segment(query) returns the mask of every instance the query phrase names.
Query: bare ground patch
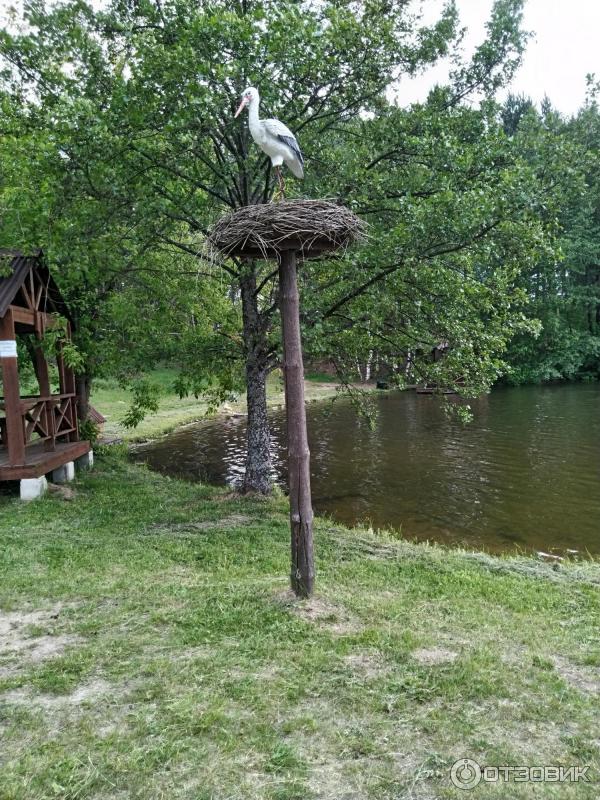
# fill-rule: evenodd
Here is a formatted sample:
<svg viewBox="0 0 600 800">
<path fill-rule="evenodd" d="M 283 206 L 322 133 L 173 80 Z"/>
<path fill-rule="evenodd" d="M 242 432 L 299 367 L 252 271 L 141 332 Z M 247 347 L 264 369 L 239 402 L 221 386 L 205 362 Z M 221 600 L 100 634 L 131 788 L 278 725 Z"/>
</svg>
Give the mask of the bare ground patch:
<svg viewBox="0 0 600 800">
<path fill-rule="evenodd" d="M 555 670 L 566 683 L 571 686 L 586 694 L 596 695 L 600 694 L 600 668 L 586 667 L 576 664 L 560 656 L 554 656 L 553 661 Z"/>
<path fill-rule="evenodd" d="M 412 656 L 419 664 L 426 666 L 451 663 L 455 661 L 458 656 L 457 652 L 441 647 L 433 647 L 431 648 L 424 648 L 413 651 Z"/>
<path fill-rule="evenodd" d="M 276 595 L 276 601 L 292 614 L 305 621 L 314 624 L 318 627 L 338 635 L 344 635 L 360 632 L 363 627 L 360 621 L 351 615 L 349 611 L 342 606 L 324 598 L 314 597 L 307 599 L 300 599 L 289 589 Z"/>
<path fill-rule="evenodd" d="M 378 654 L 365 652 L 348 654 L 343 660 L 348 669 L 362 679 L 374 679 L 385 675 L 389 672 L 389 668 Z"/>
<path fill-rule="evenodd" d="M 48 492 L 53 495 L 65 501 L 73 501 L 77 496 L 77 492 L 71 487 L 50 483 L 48 485 Z"/>
<path fill-rule="evenodd" d="M 135 716 L 135 710 L 128 698 L 136 683 L 130 682 L 112 684 L 101 678 L 95 678 L 80 685 L 69 694 L 55 695 L 36 691 L 30 687 L 23 687 L 0 694 L 0 709 L 10 709 L 18 709 L 42 715 L 44 738 L 58 737 L 76 720 L 86 717 L 97 736 L 103 740 L 115 735 L 120 735 L 129 730 L 131 715 Z"/>
<path fill-rule="evenodd" d="M 6 692 L 0 696 L 0 701 L 14 705 L 41 708 L 47 711 L 81 705 L 87 703 L 93 704 L 104 698 L 115 697 L 116 687 L 103 680 L 99 679 L 80 686 L 69 695 L 53 695 L 34 692 L 28 688 L 22 688 Z"/>
<path fill-rule="evenodd" d="M 343 711 L 335 701 L 321 697 L 302 704 L 298 709 L 299 714 L 298 729 L 289 733 L 289 738 L 298 754 L 307 765 L 307 782 L 313 796 L 319 800 L 359 800 L 377 796 L 382 784 L 412 784 L 411 793 L 398 795 L 413 800 L 432 796 L 421 783 L 420 767 L 423 752 L 430 747 L 413 723 L 385 716 L 380 718 L 367 708 L 362 712 L 354 710 Z M 302 724 L 306 718 L 314 720 L 313 725 Z"/>
<path fill-rule="evenodd" d="M 4 663 L 0 667 L 0 676 L 7 677 L 17 674 L 24 668 L 59 656 L 69 647 L 80 643 L 84 640 L 79 635 L 58 633 L 54 632 L 58 619 L 65 606 L 58 604 L 48 609 L 42 609 L 10 612 L 0 611 L 0 658 Z"/>
</svg>

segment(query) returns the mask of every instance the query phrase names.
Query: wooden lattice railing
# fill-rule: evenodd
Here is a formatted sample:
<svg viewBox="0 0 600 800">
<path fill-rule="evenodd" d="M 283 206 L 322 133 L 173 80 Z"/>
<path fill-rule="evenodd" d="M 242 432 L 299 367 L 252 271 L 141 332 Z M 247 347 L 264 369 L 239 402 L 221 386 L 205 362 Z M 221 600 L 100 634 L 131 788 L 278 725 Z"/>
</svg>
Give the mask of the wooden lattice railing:
<svg viewBox="0 0 600 800">
<path fill-rule="evenodd" d="M 68 441 L 71 434 L 77 434 L 77 419 L 76 396 L 73 392 L 69 394 L 57 394 L 44 397 L 23 397 L 20 403 L 23 428 L 23 438 L 25 446 L 47 441 L 49 448 L 53 447 L 55 441 L 59 439 Z M 7 446 L 6 425 L 5 419 L 0 419 L 0 446 Z M 4 410 L 1 402 L 0 410 Z"/>
</svg>

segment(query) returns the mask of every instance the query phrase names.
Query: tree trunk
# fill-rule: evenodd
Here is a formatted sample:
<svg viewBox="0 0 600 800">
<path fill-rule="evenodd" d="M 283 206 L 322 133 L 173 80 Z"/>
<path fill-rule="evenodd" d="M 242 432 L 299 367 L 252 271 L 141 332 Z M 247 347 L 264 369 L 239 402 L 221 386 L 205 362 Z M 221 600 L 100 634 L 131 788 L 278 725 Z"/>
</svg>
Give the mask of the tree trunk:
<svg viewBox="0 0 600 800">
<path fill-rule="evenodd" d="M 85 373 L 76 375 L 77 414 L 79 419 L 82 423 L 86 421 L 89 413 L 92 379 L 90 375 Z"/>
<path fill-rule="evenodd" d="M 310 456 L 308 444 L 304 392 L 304 376 L 299 313 L 299 297 L 297 283 L 296 256 L 293 251 L 285 251 L 281 254 L 279 268 L 279 281 L 280 289 L 279 300 L 282 324 L 284 364 L 285 396 L 288 443 L 288 471 L 291 536 L 291 586 L 296 595 L 306 598 L 312 594 L 314 583 L 313 530 L 313 517 L 310 482 Z"/>
<path fill-rule="evenodd" d="M 256 276 L 252 273 L 244 276 L 240 281 L 243 315 L 243 325 L 246 367 L 247 405 L 247 451 L 245 472 L 242 488 L 243 492 L 257 492 L 268 495 L 272 489 L 270 439 L 266 394 L 267 368 L 267 341 L 263 320 L 258 309 L 258 301 L 256 295 Z"/>
<path fill-rule="evenodd" d="M 371 378 L 371 371 L 373 359 L 373 350 L 370 350 L 368 354 L 368 358 L 366 362 L 365 367 L 364 378 L 365 382 L 369 382 Z"/>
</svg>

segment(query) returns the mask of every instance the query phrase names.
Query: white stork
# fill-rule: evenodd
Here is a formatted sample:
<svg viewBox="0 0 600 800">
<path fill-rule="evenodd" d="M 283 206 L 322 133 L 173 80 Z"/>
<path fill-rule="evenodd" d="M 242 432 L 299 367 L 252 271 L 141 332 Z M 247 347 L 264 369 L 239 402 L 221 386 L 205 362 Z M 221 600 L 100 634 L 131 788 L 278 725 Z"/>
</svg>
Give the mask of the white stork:
<svg viewBox="0 0 600 800">
<path fill-rule="evenodd" d="M 304 161 L 302 153 L 294 135 L 285 124 L 276 119 L 260 120 L 258 112 L 260 101 L 258 89 L 249 86 L 243 93 L 240 105 L 235 114 L 236 118 L 247 104 L 248 105 L 249 115 L 249 126 L 252 137 L 261 149 L 270 157 L 272 164 L 276 171 L 280 190 L 282 197 L 284 190 L 284 181 L 281 172 L 281 166 L 284 162 L 295 176 L 300 179 L 304 177 L 303 167 Z"/>
</svg>

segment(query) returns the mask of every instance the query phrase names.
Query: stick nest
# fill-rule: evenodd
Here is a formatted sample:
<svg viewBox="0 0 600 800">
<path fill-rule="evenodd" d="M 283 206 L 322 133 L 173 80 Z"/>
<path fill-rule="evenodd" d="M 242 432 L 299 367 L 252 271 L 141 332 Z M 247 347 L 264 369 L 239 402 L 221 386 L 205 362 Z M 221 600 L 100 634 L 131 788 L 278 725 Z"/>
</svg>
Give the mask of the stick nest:
<svg viewBox="0 0 600 800">
<path fill-rule="evenodd" d="M 280 202 L 242 207 L 218 220 L 209 234 L 209 243 L 223 254 L 265 258 L 276 258 L 279 253 L 286 250 L 293 250 L 300 253 L 303 258 L 317 257 L 321 252 L 342 249 L 365 238 L 366 224 L 347 208 L 326 200 L 289 200 Z"/>
</svg>

